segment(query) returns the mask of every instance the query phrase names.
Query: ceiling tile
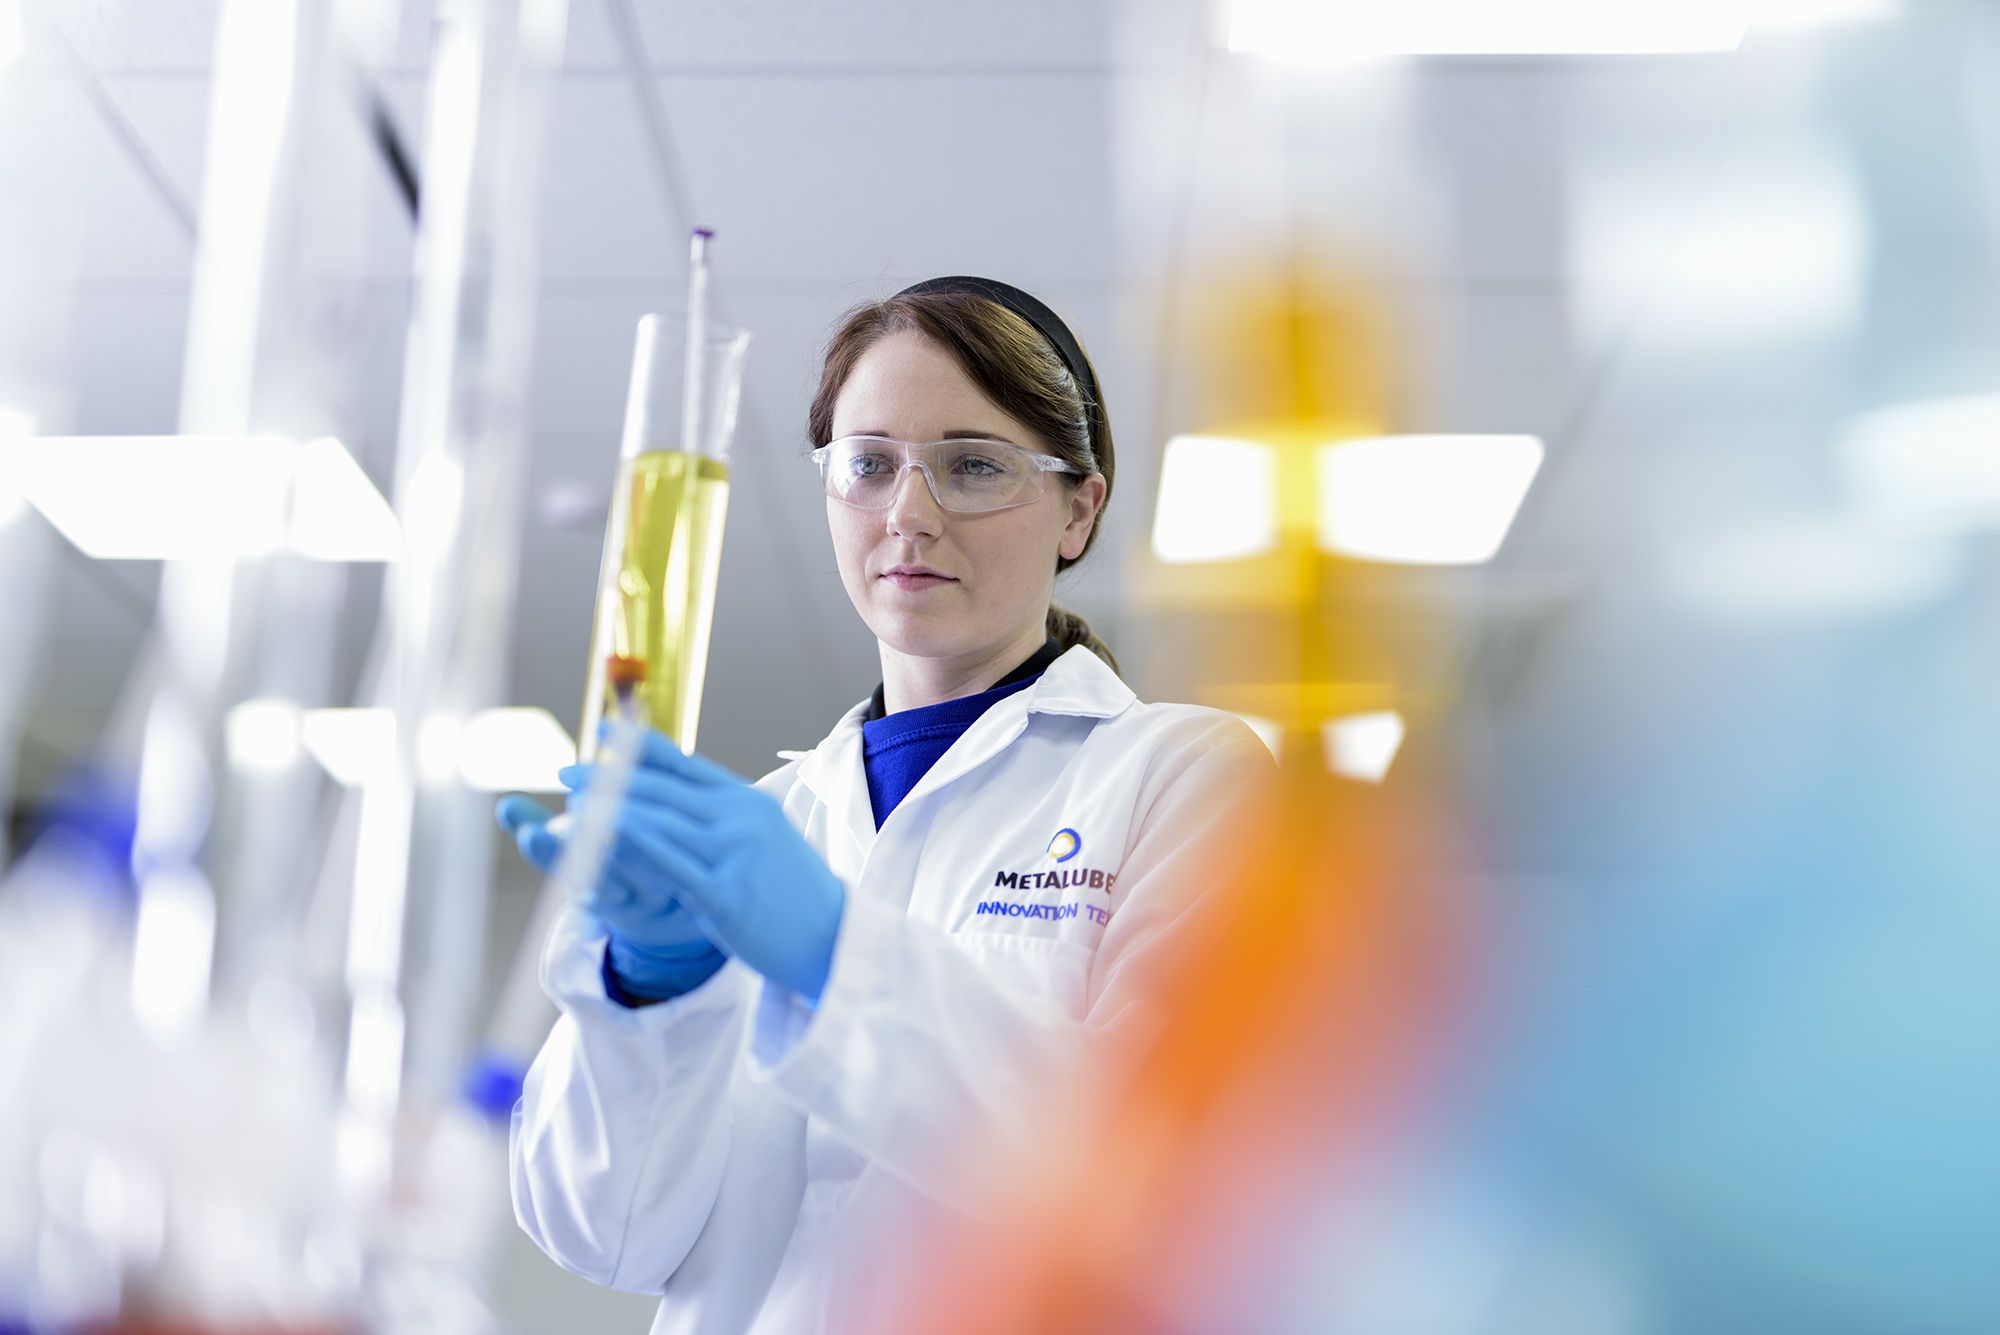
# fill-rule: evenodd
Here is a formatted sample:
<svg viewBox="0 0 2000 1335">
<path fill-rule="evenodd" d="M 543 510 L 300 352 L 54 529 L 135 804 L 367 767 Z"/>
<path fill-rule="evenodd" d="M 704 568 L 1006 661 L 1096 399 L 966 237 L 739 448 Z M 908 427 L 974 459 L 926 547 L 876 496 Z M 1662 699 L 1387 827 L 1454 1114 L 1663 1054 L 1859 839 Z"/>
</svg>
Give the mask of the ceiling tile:
<svg viewBox="0 0 2000 1335">
<path fill-rule="evenodd" d="M 615 37 L 602 11 L 603 0 L 570 0 L 567 7 L 568 27 L 564 47 L 565 66 L 574 69 L 604 67 L 618 64 L 619 54 Z M 422 69 L 428 67 L 433 28 L 439 7 L 438 0 L 404 0 L 396 48 L 398 64 L 405 68 Z"/>
<path fill-rule="evenodd" d="M 541 180 L 542 277 L 554 281 L 657 278 L 682 271 L 687 240 L 670 218 L 661 185 L 662 174 L 645 138 L 633 88 L 625 79 L 564 79 L 552 101 Z"/>
<path fill-rule="evenodd" d="M 218 0 L 79 0 L 41 0 L 42 6 L 87 63 L 98 72 L 170 69 L 208 69 L 212 63 L 219 8 Z"/>
<path fill-rule="evenodd" d="M 1471 283 L 1560 280 L 1569 265 L 1563 225 L 1564 133 L 1565 108 L 1546 75 L 1513 69 L 1469 69 L 1421 78 L 1412 89 L 1411 155 L 1429 179 L 1437 204 L 1437 255 L 1422 267 L 1428 272 Z"/>
<path fill-rule="evenodd" d="M 206 76 L 190 74 L 165 75 L 120 73 L 100 76 L 99 81 L 115 109 L 130 125 L 170 181 L 177 196 L 193 214 L 199 211 L 207 148 L 211 82 Z"/>
<path fill-rule="evenodd" d="M 85 293 L 65 296 L 69 341 L 68 365 L 60 381 L 72 391 L 69 419 L 62 434 L 171 434 L 177 430 L 189 300 L 184 291 L 157 293 L 133 292 Z"/>
<path fill-rule="evenodd" d="M 1037 66 L 1102 66 L 1112 53 L 1118 5 L 1105 0 L 1011 0 L 1007 3 L 940 5 L 931 0 L 884 0 L 864 5 L 833 5 L 804 0 L 743 0 L 721 5 L 690 0 L 605 0 L 632 4 L 651 61 L 670 67 L 806 67 L 909 68 Z"/>
<path fill-rule="evenodd" d="M 389 168 L 362 119 L 340 108 L 332 110 L 313 173 L 304 182 L 311 195 L 303 214 L 304 272 L 324 278 L 404 279 L 411 271 L 414 225 Z M 176 191 L 198 215 L 202 207 L 212 82 L 204 78 L 119 75 L 103 79 L 106 92 L 174 183 Z M 421 82 L 405 78 L 385 86 L 387 104 L 413 159 L 421 163 Z"/>
<path fill-rule="evenodd" d="M 35 134 L 0 136 L 0 179 L 8 183 L 10 199 L 0 202 L 9 216 L 0 225 L 21 230 L 9 239 L 14 259 L 31 256 L 32 271 L 23 277 L 36 287 L 65 288 L 79 281 L 137 284 L 185 283 L 191 264 L 191 243 L 182 223 L 114 136 L 100 111 L 69 81 L 25 67 L 0 82 L 0 122 L 35 126 Z"/>
<path fill-rule="evenodd" d="M 1395 300 L 1400 316 L 1404 369 L 1414 393 L 1405 426 L 1414 431 L 1528 433 L 1550 438 L 1563 429 L 1574 405 L 1585 358 L 1570 325 L 1566 292 L 1555 284 L 1500 283 L 1401 289 Z"/>
<path fill-rule="evenodd" d="M 90 66 L 100 73 L 212 71 L 220 2 L 214 0 L 40 0 L 69 41 Z M 573 69 L 615 64 L 618 51 L 601 9 L 602 0 L 569 0 L 565 61 Z M 438 0 L 404 0 L 400 7 L 393 59 L 400 68 L 420 70 L 427 67 Z"/>
<path fill-rule="evenodd" d="M 1121 256 L 1114 237 L 1107 81 L 1099 76 L 965 76 L 886 85 L 848 77 L 662 77 L 658 86 L 703 222 L 719 230 L 736 274 L 756 279 L 905 282 L 947 271 L 981 272 L 1034 282 L 1105 283 L 1116 278 Z"/>
</svg>

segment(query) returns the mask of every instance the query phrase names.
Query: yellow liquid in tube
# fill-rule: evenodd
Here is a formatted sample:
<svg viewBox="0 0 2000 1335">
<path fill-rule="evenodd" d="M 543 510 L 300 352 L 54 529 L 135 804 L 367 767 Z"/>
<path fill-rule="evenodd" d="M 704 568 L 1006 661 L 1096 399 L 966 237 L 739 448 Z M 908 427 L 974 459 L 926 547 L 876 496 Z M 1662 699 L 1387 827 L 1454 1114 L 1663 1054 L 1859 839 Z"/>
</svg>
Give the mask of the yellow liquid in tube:
<svg viewBox="0 0 2000 1335">
<path fill-rule="evenodd" d="M 599 719 L 618 710 L 618 675 L 625 675 L 644 720 L 688 751 L 694 750 L 711 629 L 728 493 L 728 466 L 712 458 L 680 451 L 652 451 L 621 462 L 600 577 L 580 746 L 586 755 L 595 752 Z"/>
</svg>

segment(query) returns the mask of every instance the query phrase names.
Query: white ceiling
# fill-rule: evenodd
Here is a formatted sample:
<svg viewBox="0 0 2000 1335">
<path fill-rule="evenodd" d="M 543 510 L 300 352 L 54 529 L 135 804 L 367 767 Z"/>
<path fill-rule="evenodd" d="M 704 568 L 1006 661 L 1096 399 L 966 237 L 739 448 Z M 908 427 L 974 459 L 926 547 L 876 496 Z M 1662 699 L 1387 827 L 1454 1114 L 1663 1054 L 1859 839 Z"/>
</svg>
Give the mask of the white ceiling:
<svg viewBox="0 0 2000 1335">
<path fill-rule="evenodd" d="M 1411 428 L 1538 432 L 1550 441 L 1549 469 L 1493 579 L 1560 567 L 1579 546 L 1641 530 L 1603 503 L 1623 483 L 1584 462 L 1658 437 L 1690 364 L 1648 344 L 1662 256 L 1631 251 L 1623 326 L 1585 329 L 1576 321 L 1571 202 L 1580 173 L 1658 163 L 1652 184 L 1701 201 L 1716 156 L 1814 134 L 1817 48 L 1776 45 L 1734 57 L 1570 63 L 1442 61 L 1416 69 L 1289 75 L 1215 52 L 1204 0 L 1016 0 L 1009 4 L 572 1 L 567 70 L 551 103 L 530 417 L 533 491 L 605 485 L 614 457 L 633 327 L 640 313 L 680 302 L 686 219 L 715 227 L 715 293 L 722 315 L 754 330 L 703 741 L 723 761 L 755 773 L 776 747 L 808 743 L 875 679 L 871 645 L 834 577 L 820 501 L 798 456 L 817 347 L 846 306 L 942 271 L 988 272 L 1039 292 L 1067 315 L 1098 362 L 1121 448 L 1120 488 L 1103 543 L 1066 598 L 1116 632 L 1128 622 L 1125 569 L 1145 539 L 1158 442 L 1187 422 L 1184 384 L 1160 371 L 1198 332 L 1172 328 L 1179 288 L 1208 267 L 1271 250 L 1297 229 L 1335 238 L 1368 263 L 1399 318 Z M 0 82 L 0 115 L 28 118 L 37 134 L 4 150 L 8 168 L 43 191 L 28 241 L 35 272 L 10 279 L 41 331 L 39 378 L 66 391 L 56 427 L 82 433 L 174 430 L 195 216 L 201 195 L 215 7 L 211 0 L 28 0 L 32 59 Z M 353 355 L 342 369 L 349 439 L 379 481 L 391 450 L 410 260 L 408 219 L 358 126 L 350 144 L 366 260 L 334 310 Z M 34 726 L 42 754 L 71 751 L 101 717 L 143 627 L 156 571 L 70 556 L 59 563 L 56 637 Z M 513 694 L 570 718 L 576 709 L 599 534 L 529 518 Z M 412 146 L 419 145 L 429 5 L 408 3 L 384 95 Z M 628 52 L 616 3 L 629 3 L 640 47 Z M 1140 689 L 1172 676 L 1135 662 Z"/>
</svg>

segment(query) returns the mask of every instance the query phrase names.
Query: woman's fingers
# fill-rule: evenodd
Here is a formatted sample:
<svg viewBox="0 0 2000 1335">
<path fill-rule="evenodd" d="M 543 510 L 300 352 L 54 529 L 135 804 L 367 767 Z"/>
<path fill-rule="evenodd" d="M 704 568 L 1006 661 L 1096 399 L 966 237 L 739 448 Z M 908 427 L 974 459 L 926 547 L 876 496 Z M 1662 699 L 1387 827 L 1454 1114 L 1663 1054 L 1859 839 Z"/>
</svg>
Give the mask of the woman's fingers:
<svg viewBox="0 0 2000 1335">
<path fill-rule="evenodd" d="M 620 836 L 630 833 L 679 848 L 705 869 L 711 868 L 726 852 L 725 842 L 712 822 L 689 814 L 671 805 L 654 802 L 645 797 L 633 796 L 628 799 L 620 819 Z"/>
<path fill-rule="evenodd" d="M 706 897 L 708 884 L 713 880 L 713 870 L 665 831 L 657 827 L 645 827 L 628 832 L 621 831 L 620 843 L 621 869 L 624 855 L 629 850 L 643 866 L 650 884 L 658 887 L 663 897 L 668 896 L 687 902 L 696 902 Z"/>
<path fill-rule="evenodd" d="M 673 810 L 692 821 L 705 824 L 715 820 L 719 800 L 731 795 L 731 791 L 691 779 L 681 772 L 652 769 L 636 769 L 631 774 L 623 797 L 627 803 Z M 593 798 L 592 786 L 596 779 L 595 766 L 575 766 L 561 772 L 562 780 L 575 790 L 570 804 L 574 811 Z"/>
<path fill-rule="evenodd" d="M 510 834 L 515 832 L 523 825 L 531 823 L 545 823 L 552 818 L 553 813 L 539 802 L 525 795 L 516 793 L 505 796 L 496 805 L 495 813 L 500 826 Z"/>
<path fill-rule="evenodd" d="M 712 879 L 714 861 L 726 851 L 711 828 L 674 810 L 629 796 L 620 806 L 616 830 L 603 867 L 596 870 L 592 900 L 608 910 L 678 895 L 687 883 Z M 573 813 L 586 804 L 583 798 L 572 802 Z"/>
<path fill-rule="evenodd" d="M 553 814 L 537 802 L 518 793 L 502 799 L 496 808 L 496 816 L 503 830 L 512 835 L 521 856 L 532 865 L 545 873 L 550 871 L 563 846 L 561 838 L 548 827 Z"/>
<path fill-rule="evenodd" d="M 689 782 L 704 786 L 739 784 L 744 781 L 732 772 L 704 757 L 682 751 L 671 739 L 656 730 L 650 729 L 645 733 L 639 760 L 642 769 L 677 775 Z"/>
<path fill-rule="evenodd" d="M 657 729 L 647 727 L 642 732 L 637 764 L 641 768 L 680 773 L 691 781 L 706 784 L 742 782 L 739 776 L 705 758 L 682 751 L 673 740 Z M 608 720 L 600 723 L 598 737 L 601 745 L 610 741 L 612 724 Z"/>
</svg>

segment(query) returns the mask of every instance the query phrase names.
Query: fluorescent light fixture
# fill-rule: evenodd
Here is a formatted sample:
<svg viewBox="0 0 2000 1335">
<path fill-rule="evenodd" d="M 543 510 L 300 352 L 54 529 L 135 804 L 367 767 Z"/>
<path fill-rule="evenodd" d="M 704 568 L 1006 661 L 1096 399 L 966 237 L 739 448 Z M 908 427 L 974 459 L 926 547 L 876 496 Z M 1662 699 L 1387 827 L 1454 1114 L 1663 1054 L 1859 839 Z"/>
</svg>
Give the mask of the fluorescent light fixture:
<svg viewBox="0 0 2000 1335">
<path fill-rule="evenodd" d="M 1648 344 L 1736 360 L 1747 345 L 1763 352 L 1771 339 L 1839 333 L 1854 326 L 1860 310 L 1871 233 L 1866 204 L 1849 159 L 1837 148 L 1808 141 L 1735 153 L 1719 173 L 1699 156 L 1663 163 L 1590 166 L 1578 174 L 1568 205 L 1576 323 L 1596 337 L 1624 331 L 1636 315 L 1645 317 Z"/>
<path fill-rule="evenodd" d="M 309 558 L 332 562 L 353 561 L 390 562 L 400 554 L 401 531 L 393 510 L 343 445 L 332 437 L 322 437 L 298 446 L 294 478 L 288 540 L 291 550 Z"/>
<path fill-rule="evenodd" d="M 540 708 L 502 708 L 483 711 L 474 717 L 462 734 L 459 764 L 461 776 L 468 785 L 486 791 L 563 792 L 556 778 L 557 771 L 578 761 L 575 743 L 554 716 Z"/>
<path fill-rule="evenodd" d="M 229 762 L 238 769 L 266 774 L 285 772 L 295 764 L 301 755 L 303 712 L 290 701 L 272 698 L 256 698 L 239 704 L 231 709 L 225 719 L 225 745 Z"/>
<path fill-rule="evenodd" d="M 555 772 L 577 761 L 576 745 L 556 718 L 544 709 L 512 707 L 483 710 L 463 725 L 428 729 L 420 740 L 420 764 L 449 773 L 454 764 L 459 778 L 470 787 L 485 791 L 562 792 Z M 396 761 L 393 711 L 379 708 L 308 709 L 304 716 L 303 739 L 306 749 L 338 783 L 352 787 L 363 786 L 387 774 Z M 443 745 L 456 750 L 450 759 L 436 754 Z"/>
<path fill-rule="evenodd" d="M 1958 567 L 1955 554 L 1949 542 L 1901 539 L 1847 515 L 1791 519 L 1708 539 L 1672 554 L 1664 573 L 1670 591 L 1683 603 L 1712 616 L 1761 622 L 1866 616 L 1893 613 L 1930 603 L 1943 595 Z"/>
<path fill-rule="evenodd" d="M 29 501 L 84 554 L 103 559 L 162 560 L 255 555 L 286 549 L 311 558 L 333 561 L 390 561 L 400 553 L 400 531 L 388 503 L 342 445 L 329 437 L 301 444 L 271 437 L 206 436 L 104 437 L 41 437 L 12 451 L 10 463 Z"/>
<path fill-rule="evenodd" d="M 1411 435 L 1329 443 L 1316 450 L 1318 544 L 1324 551 L 1376 561 L 1415 564 L 1473 564 L 1490 560 L 1497 552 L 1543 460 L 1543 445 L 1537 437 L 1522 435 Z"/>
<path fill-rule="evenodd" d="M 1405 736 L 1405 724 L 1400 714 L 1391 710 L 1345 716 L 1328 721 L 1321 730 L 1326 766 L 1334 773 L 1364 782 L 1379 783 L 1386 776 Z"/>
<path fill-rule="evenodd" d="M 396 762 L 394 712 L 384 707 L 310 709 L 304 713 L 302 737 L 306 750 L 340 785 L 358 788 L 388 775 Z"/>
<path fill-rule="evenodd" d="M 19 0 L 0 0 L 0 66 L 4 66 L 20 56 L 24 48 L 24 38 Z"/>
<path fill-rule="evenodd" d="M 1274 550 L 1278 544 L 1277 459 L 1272 445 L 1254 441 L 1213 436 L 1185 435 L 1170 438 L 1164 453 L 1152 542 L 1153 553 L 1164 563 L 1221 562 Z"/>
<path fill-rule="evenodd" d="M 1980 395 L 1912 403 L 1865 414 L 1852 419 L 1838 443 L 1839 464 L 1856 506 L 1900 532 L 1954 534 L 1973 529 L 2000 527 L 2000 395 Z"/>
<path fill-rule="evenodd" d="M 1299 63 L 1328 64 L 1395 56 L 1478 56 L 1648 54 L 1734 50 L 1742 42 L 1753 16 L 1754 0 L 1395 0 L 1233 0 L 1229 13 L 1227 43 L 1230 50 Z"/>
</svg>

